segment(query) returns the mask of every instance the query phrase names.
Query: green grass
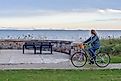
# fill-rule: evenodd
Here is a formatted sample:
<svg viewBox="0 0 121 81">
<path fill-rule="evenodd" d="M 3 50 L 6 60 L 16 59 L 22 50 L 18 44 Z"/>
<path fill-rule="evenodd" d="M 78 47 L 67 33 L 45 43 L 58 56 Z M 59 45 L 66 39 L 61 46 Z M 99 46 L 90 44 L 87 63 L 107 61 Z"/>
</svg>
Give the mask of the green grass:
<svg viewBox="0 0 121 81">
<path fill-rule="evenodd" d="M 109 39 L 102 39 L 100 40 L 101 46 L 101 50 L 102 52 L 106 52 L 106 53 L 110 54 L 111 58 L 111 63 L 121 63 L 121 38 L 111 38 Z"/>
<path fill-rule="evenodd" d="M 0 72 L 0 81 L 121 81 L 121 70 L 4 70 L 6 71 L 2 70 Z"/>
<path fill-rule="evenodd" d="M 111 63 L 121 63 L 121 56 L 117 55 L 118 56 L 111 56 Z"/>
<path fill-rule="evenodd" d="M 101 41 L 101 44 L 102 48 L 103 46 L 102 51 L 106 50 L 104 51 L 109 54 L 110 54 L 111 58 L 111 63 L 121 63 L 121 37 L 120 39 L 116 38 L 118 39 L 115 38 L 111 38 L 113 39 L 101 39 L 100 43 Z"/>
</svg>

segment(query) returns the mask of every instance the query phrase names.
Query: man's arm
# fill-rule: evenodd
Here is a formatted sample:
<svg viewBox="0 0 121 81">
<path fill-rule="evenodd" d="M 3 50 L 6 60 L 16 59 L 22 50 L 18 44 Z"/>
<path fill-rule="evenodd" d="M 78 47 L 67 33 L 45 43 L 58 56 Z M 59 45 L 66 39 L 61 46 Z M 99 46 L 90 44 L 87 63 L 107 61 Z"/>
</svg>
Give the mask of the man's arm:
<svg viewBox="0 0 121 81">
<path fill-rule="evenodd" d="M 90 38 L 83 42 L 84 43 L 89 43 L 91 40 L 91 36 Z"/>
</svg>

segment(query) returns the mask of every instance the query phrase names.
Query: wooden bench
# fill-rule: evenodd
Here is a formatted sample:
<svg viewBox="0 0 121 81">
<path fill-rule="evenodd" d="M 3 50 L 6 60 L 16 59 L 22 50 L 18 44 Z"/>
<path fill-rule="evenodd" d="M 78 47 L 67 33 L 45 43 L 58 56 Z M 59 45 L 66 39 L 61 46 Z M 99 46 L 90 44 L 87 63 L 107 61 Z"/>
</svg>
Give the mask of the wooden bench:
<svg viewBox="0 0 121 81">
<path fill-rule="evenodd" d="M 36 48 L 34 42 L 32 42 L 28 41 L 30 42 L 25 42 L 25 44 L 23 46 L 23 55 L 25 53 L 25 49 L 34 49 L 34 54 L 36 54 Z"/>
<path fill-rule="evenodd" d="M 34 54 L 36 54 L 36 50 L 40 49 L 38 50 L 40 50 L 40 54 L 42 54 L 42 50 L 43 48 L 46 49 L 50 49 L 51 51 L 51 55 L 52 53 L 52 46 L 51 42 L 38 42 L 28 41 L 30 42 L 26 42 L 23 46 L 23 55 L 25 53 L 25 49 L 34 49 Z"/>
<path fill-rule="evenodd" d="M 46 48 L 50 49 L 52 55 L 52 46 L 51 42 L 42 42 L 41 45 L 40 49 L 40 53 L 42 53 L 42 49 L 45 48 L 46 50 Z"/>
</svg>

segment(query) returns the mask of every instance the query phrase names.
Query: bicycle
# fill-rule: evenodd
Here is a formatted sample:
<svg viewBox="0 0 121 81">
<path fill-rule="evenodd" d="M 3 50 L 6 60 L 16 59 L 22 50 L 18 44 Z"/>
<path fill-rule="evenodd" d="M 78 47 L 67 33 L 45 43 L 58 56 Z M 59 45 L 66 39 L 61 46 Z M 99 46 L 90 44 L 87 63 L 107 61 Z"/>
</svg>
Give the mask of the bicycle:
<svg viewBox="0 0 121 81">
<path fill-rule="evenodd" d="M 99 67 L 105 67 L 109 65 L 110 63 L 110 58 L 109 54 L 101 52 L 99 48 L 96 52 L 96 55 L 92 57 L 89 55 L 89 51 L 87 49 L 87 45 L 81 44 L 78 46 L 80 49 L 80 51 L 75 53 L 71 56 L 71 63 L 76 67 L 82 67 L 86 64 L 88 60 L 90 61 L 94 61 L 95 64 Z M 90 57 L 89 59 L 87 58 Z M 95 57 L 95 61 L 94 59 Z"/>
</svg>

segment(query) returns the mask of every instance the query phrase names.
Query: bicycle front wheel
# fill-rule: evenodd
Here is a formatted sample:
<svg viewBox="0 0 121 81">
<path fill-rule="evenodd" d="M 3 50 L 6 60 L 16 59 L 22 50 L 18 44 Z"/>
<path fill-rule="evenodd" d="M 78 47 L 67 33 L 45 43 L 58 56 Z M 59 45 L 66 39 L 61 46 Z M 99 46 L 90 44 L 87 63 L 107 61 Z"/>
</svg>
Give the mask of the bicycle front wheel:
<svg viewBox="0 0 121 81">
<path fill-rule="evenodd" d="M 74 54 L 73 54 L 71 58 L 71 63 L 76 67 L 82 67 L 86 64 L 87 60 L 87 59 L 86 55 L 82 52 L 78 52 Z"/>
<path fill-rule="evenodd" d="M 105 67 L 109 65 L 110 61 L 110 56 L 106 53 L 98 53 L 96 56 L 95 64 L 99 67 Z"/>
</svg>

